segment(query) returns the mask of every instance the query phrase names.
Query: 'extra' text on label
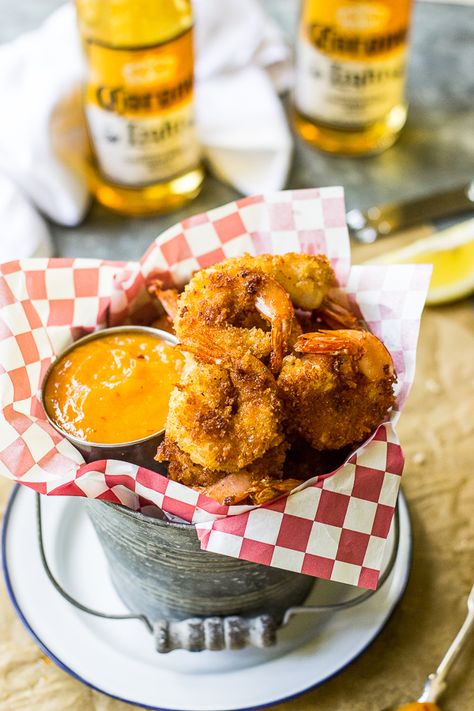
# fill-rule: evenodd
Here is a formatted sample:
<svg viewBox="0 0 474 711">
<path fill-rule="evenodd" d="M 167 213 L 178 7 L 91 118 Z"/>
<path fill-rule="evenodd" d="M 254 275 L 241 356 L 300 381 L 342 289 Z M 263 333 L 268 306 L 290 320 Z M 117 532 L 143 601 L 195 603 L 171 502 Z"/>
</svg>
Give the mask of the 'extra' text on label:
<svg viewBox="0 0 474 711">
<path fill-rule="evenodd" d="M 298 45 L 295 90 L 295 105 L 299 111 L 310 118 L 330 125 L 353 128 L 367 125 L 382 118 L 393 108 L 404 102 L 404 88 L 406 51 L 404 47 L 388 56 L 375 59 L 342 59 L 329 56 L 315 47 L 311 42 L 301 39 Z"/>
<path fill-rule="evenodd" d="M 91 105 L 85 107 L 89 129 L 97 160 L 102 173 L 110 180 L 118 184 L 133 186 L 139 186 L 167 180 L 195 167 L 199 161 L 199 148 L 195 131 L 193 107 L 190 102 L 161 116 L 131 118 Z"/>
</svg>

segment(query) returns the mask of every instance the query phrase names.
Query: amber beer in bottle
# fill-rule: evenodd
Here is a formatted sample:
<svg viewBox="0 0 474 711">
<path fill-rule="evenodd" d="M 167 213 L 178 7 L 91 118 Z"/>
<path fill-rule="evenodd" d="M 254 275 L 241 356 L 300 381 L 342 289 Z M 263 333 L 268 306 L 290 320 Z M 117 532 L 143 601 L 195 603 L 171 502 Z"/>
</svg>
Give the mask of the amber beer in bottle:
<svg viewBox="0 0 474 711">
<path fill-rule="evenodd" d="M 406 120 L 407 108 L 404 96 L 407 50 L 407 39 L 411 9 L 411 0 L 303 0 L 297 44 L 297 58 L 294 100 L 294 123 L 299 134 L 313 145 L 323 150 L 342 155 L 361 155 L 379 152 L 390 146 L 396 139 Z"/>
<path fill-rule="evenodd" d="M 76 0 L 78 22 L 88 65 L 88 77 L 84 93 L 84 110 L 91 145 L 95 176 L 93 188 L 98 200 L 112 209 L 128 214 L 144 214 L 173 209 L 198 194 L 203 178 L 203 174 L 194 123 L 193 92 L 193 20 L 190 0 Z"/>
</svg>

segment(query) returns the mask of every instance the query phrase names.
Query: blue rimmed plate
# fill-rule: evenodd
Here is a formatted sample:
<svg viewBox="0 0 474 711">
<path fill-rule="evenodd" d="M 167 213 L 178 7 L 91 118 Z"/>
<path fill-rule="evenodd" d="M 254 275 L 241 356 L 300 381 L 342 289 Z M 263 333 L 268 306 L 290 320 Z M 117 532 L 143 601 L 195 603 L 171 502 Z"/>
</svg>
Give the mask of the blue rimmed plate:
<svg viewBox="0 0 474 711">
<path fill-rule="evenodd" d="M 273 649 L 191 653 L 182 650 L 159 656 L 154 650 L 152 637 L 138 621 L 112 621 L 96 618 L 79 611 L 63 599 L 51 585 L 42 566 L 35 531 L 35 501 L 33 492 L 25 487 L 15 487 L 4 518 L 2 542 L 3 570 L 9 595 L 21 620 L 45 653 L 64 670 L 90 687 L 123 701 L 149 708 L 173 711 L 231 711 L 260 708 L 287 700 L 323 683 L 346 667 L 364 651 L 381 631 L 404 592 L 409 574 L 411 555 L 411 527 L 405 499 L 400 495 L 400 541 L 395 565 L 384 586 L 373 596 L 358 606 L 336 613 L 296 619 L 279 632 L 279 643 Z M 109 579 L 104 555 L 80 498 L 42 497 L 45 546 L 52 571 L 69 593 L 86 605 L 110 613 L 126 612 Z M 355 588 L 318 580 L 307 604 L 320 604 L 341 601 L 359 593 Z M 395 538 L 392 531 L 387 548 L 386 562 Z"/>
</svg>

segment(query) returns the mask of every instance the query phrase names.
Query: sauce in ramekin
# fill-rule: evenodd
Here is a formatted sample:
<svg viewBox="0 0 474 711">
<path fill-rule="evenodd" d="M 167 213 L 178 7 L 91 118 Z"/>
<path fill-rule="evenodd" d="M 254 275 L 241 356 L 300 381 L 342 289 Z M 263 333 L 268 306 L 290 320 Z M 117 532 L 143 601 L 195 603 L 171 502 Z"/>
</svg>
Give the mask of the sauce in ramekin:
<svg viewBox="0 0 474 711">
<path fill-rule="evenodd" d="M 44 388 L 44 403 L 49 416 L 65 432 L 85 441 L 93 443 L 121 443 L 142 439 L 162 430 L 165 424 L 171 391 L 179 379 L 184 360 L 178 349 L 154 335 L 131 330 L 95 338 L 78 345 L 57 361 L 52 368 Z"/>
</svg>

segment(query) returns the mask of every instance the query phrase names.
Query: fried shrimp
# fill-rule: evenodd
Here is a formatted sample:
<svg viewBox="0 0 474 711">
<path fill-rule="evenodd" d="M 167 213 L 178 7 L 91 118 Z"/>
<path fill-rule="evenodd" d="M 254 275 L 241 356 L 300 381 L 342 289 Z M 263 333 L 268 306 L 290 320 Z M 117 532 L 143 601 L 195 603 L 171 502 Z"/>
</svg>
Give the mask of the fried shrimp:
<svg viewBox="0 0 474 711">
<path fill-rule="evenodd" d="M 286 482 L 281 481 L 286 452 L 288 446 L 286 440 L 270 449 L 261 457 L 239 471 L 230 474 L 221 470 L 212 470 L 194 463 L 188 455 L 166 437 L 158 450 L 156 460 L 161 461 L 168 461 L 168 478 L 191 487 L 215 499 L 221 504 L 232 505 L 248 500 L 252 503 L 260 503 L 278 495 L 273 491 L 288 490 Z"/>
<path fill-rule="evenodd" d="M 287 430 L 304 438 L 316 450 L 335 449 L 360 443 L 383 421 L 394 402 L 393 385 L 396 379 L 392 359 L 384 344 L 370 332 L 358 330 L 343 329 L 304 334 L 298 338 L 294 348 L 295 353 L 285 358 L 278 380 L 279 390 L 284 403 L 287 420 Z"/>
<path fill-rule="evenodd" d="M 224 260 L 220 266 L 226 266 L 232 264 L 234 268 L 244 268 L 258 269 L 277 281 L 289 295 L 292 303 L 295 307 L 309 311 L 318 309 L 331 288 L 335 286 L 336 280 L 334 272 L 329 261 L 325 255 L 312 255 L 301 253 L 287 253 L 282 255 L 264 254 L 254 256 L 250 255 Z"/>
<path fill-rule="evenodd" d="M 275 498 L 281 494 L 289 492 L 301 484 L 301 480 L 292 479 L 280 480 L 271 477 L 257 478 L 250 473 L 240 472 L 239 473 L 229 474 L 215 484 L 201 489 L 200 492 L 215 499 L 220 503 L 228 505 L 234 505 L 248 500 L 252 504 L 262 504 Z"/>
<path fill-rule="evenodd" d="M 246 467 L 283 441 L 281 404 L 277 394 L 276 382 L 266 366 L 249 353 L 235 357 L 216 347 L 202 342 L 198 344 L 182 346 L 183 350 L 191 351 L 194 356 L 190 359 L 179 384 L 171 393 L 166 429 L 167 440 L 173 442 L 190 457 L 192 462 L 208 469 L 231 473 Z"/>
<path fill-rule="evenodd" d="M 301 331 L 294 315 L 294 310 L 288 295 L 278 282 L 260 270 L 241 265 L 239 260 L 229 259 L 211 268 L 197 272 L 186 287 L 178 302 L 178 311 L 174 323 L 177 336 L 184 343 L 195 341 L 196 334 L 206 334 L 210 341 L 227 350 L 243 353 L 249 352 L 260 360 L 268 361 L 273 374 L 279 372 L 283 356 L 288 353 Z"/>
<path fill-rule="evenodd" d="M 171 394 L 165 437 L 157 452 L 156 460 L 168 463 L 168 477 L 224 504 L 262 504 L 296 488 L 305 480 L 340 466 L 353 447 L 367 438 L 386 417 L 394 402 L 393 387 L 396 377 L 391 356 L 381 341 L 367 331 L 362 318 L 346 293 L 339 289 L 330 261 L 323 255 L 291 253 L 280 255 L 267 254 L 229 258 L 209 268 L 196 272 L 181 294 L 156 281 L 148 285 L 174 325 L 181 349 L 186 353 L 186 365 L 180 381 Z"/>
</svg>

